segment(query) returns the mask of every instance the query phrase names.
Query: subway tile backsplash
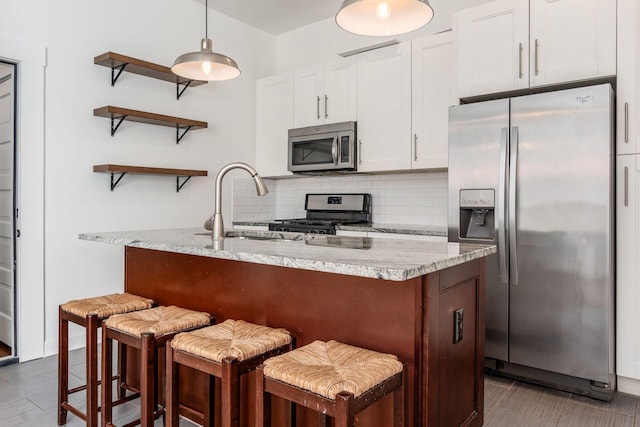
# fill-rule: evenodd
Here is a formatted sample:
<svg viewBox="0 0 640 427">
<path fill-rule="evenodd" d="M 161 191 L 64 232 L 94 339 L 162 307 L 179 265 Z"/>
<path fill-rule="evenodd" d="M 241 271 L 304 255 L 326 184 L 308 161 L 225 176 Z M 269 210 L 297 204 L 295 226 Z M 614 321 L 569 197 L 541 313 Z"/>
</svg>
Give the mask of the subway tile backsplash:
<svg viewBox="0 0 640 427">
<path fill-rule="evenodd" d="M 305 217 L 304 203 L 305 193 L 371 193 L 373 202 L 373 222 L 380 224 L 397 224 L 447 226 L 447 172 L 433 172 L 404 173 L 372 175 L 357 174 L 340 176 L 314 176 L 275 180 L 265 180 L 270 192 L 265 197 L 257 197 L 253 179 L 236 178 L 233 183 L 233 221 L 267 221 L 275 219 Z"/>
</svg>

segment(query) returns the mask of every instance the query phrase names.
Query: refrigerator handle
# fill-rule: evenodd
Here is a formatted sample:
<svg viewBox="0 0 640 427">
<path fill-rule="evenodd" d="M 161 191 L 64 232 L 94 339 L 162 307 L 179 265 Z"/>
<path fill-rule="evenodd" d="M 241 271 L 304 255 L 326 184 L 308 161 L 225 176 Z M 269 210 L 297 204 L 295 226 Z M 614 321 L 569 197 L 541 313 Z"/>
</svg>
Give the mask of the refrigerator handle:
<svg viewBox="0 0 640 427">
<path fill-rule="evenodd" d="M 517 235 L 516 212 L 516 183 L 518 155 L 519 127 L 512 127 L 511 132 L 510 154 L 509 177 L 509 193 L 508 197 L 509 203 L 508 209 L 509 221 L 509 244 L 510 266 L 510 283 L 513 285 L 518 285 L 518 271 L 517 248 Z"/>
<path fill-rule="evenodd" d="M 507 271 L 507 254 L 508 250 L 506 234 L 507 197 L 507 190 L 506 192 L 509 171 L 507 161 L 508 145 L 508 128 L 501 128 L 499 183 L 497 207 L 498 225 L 497 233 L 498 239 L 499 275 L 500 283 L 507 285 L 509 279 Z"/>
</svg>

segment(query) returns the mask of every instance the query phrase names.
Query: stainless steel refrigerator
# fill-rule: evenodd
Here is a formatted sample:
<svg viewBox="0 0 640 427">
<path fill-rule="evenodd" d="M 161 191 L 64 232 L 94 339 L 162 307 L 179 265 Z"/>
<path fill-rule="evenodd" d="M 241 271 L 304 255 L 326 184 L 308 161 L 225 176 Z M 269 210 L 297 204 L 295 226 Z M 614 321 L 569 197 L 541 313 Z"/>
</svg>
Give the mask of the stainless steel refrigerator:
<svg viewBox="0 0 640 427">
<path fill-rule="evenodd" d="M 614 360 L 614 142 L 613 90 L 609 84 L 598 85 L 454 106 L 449 110 L 449 193 L 448 234 L 450 242 L 492 242 L 498 246 L 497 254 L 487 259 L 486 324 L 486 366 L 490 371 L 570 390 L 608 401 L 615 387 Z"/>
</svg>

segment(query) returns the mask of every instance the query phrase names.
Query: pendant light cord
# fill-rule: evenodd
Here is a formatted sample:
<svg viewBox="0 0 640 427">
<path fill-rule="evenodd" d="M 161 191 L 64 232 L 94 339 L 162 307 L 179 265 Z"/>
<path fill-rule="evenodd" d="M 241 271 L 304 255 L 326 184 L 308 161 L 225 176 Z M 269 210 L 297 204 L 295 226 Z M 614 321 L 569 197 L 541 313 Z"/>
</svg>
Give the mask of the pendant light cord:
<svg viewBox="0 0 640 427">
<path fill-rule="evenodd" d="M 205 0 L 205 38 L 209 39 L 208 38 L 208 0 Z"/>
</svg>

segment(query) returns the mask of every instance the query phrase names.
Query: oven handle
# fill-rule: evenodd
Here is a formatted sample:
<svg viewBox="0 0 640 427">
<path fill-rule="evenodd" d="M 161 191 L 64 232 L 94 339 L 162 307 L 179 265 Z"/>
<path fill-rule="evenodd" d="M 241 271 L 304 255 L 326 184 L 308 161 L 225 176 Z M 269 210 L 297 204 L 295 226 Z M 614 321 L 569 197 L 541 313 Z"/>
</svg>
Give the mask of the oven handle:
<svg viewBox="0 0 640 427">
<path fill-rule="evenodd" d="M 338 137 L 335 137 L 333 142 L 332 145 L 332 157 L 334 165 L 337 165 L 338 163 Z"/>
</svg>

